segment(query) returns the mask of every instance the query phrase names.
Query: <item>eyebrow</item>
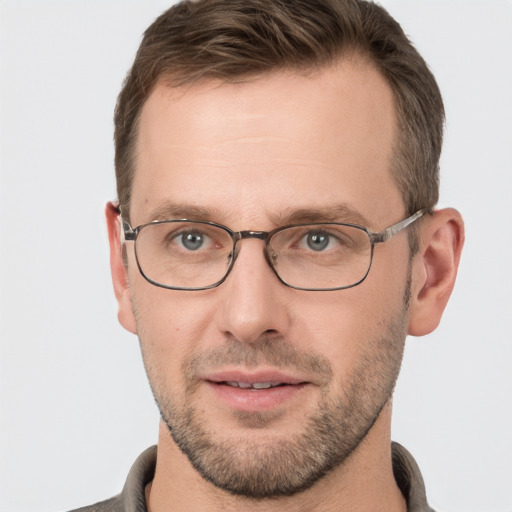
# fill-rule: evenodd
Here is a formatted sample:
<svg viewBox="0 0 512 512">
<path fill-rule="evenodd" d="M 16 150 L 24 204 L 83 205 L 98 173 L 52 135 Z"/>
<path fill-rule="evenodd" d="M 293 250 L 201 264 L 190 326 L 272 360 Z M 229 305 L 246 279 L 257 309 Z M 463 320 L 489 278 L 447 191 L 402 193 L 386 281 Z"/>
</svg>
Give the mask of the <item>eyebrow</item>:
<svg viewBox="0 0 512 512">
<path fill-rule="evenodd" d="M 175 219 L 186 219 L 202 221 L 214 221 L 215 218 L 219 218 L 220 213 L 217 209 L 213 209 L 187 204 L 166 202 L 150 212 L 148 221 Z"/>
<path fill-rule="evenodd" d="M 338 222 L 356 224 L 364 226 L 368 226 L 370 221 L 360 212 L 347 204 L 346 203 L 329 205 L 321 208 L 302 208 L 298 209 L 288 208 L 281 214 L 270 216 L 276 225 L 284 225 L 306 223 Z"/>
<path fill-rule="evenodd" d="M 278 227 L 295 224 L 339 222 L 355 224 L 363 226 L 370 226 L 368 219 L 362 213 L 345 203 L 340 204 L 333 204 L 320 208 L 287 208 L 280 212 L 269 215 L 271 222 Z M 199 206 L 181 203 L 166 202 L 150 212 L 147 222 L 158 220 L 181 219 L 186 219 L 211 222 L 217 222 L 225 216 L 216 208 L 207 208 Z"/>
</svg>

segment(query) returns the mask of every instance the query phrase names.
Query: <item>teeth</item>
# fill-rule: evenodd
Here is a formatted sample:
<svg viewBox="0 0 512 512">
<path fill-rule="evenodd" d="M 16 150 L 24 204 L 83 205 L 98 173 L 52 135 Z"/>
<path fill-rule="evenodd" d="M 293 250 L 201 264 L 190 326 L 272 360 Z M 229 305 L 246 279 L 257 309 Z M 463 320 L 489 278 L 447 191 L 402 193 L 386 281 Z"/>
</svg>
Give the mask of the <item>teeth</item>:
<svg viewBox="0 0 512 512">
<path fill-rule="evenodd" d="M 233 381 L 226 381 L 225 384 L 234 387 L 238 387 L 244 389 L 266 389 L 278 386 L 282 383 L 267 382 L 255 383 L 249 383 Z"/>
<path fill-rule="evenodd" d="M 258 389 L 266 389 L 272 387 L 272 384 L 270 383 L 254 383 L 252 386 L 253 388 Z"/>
</svg>

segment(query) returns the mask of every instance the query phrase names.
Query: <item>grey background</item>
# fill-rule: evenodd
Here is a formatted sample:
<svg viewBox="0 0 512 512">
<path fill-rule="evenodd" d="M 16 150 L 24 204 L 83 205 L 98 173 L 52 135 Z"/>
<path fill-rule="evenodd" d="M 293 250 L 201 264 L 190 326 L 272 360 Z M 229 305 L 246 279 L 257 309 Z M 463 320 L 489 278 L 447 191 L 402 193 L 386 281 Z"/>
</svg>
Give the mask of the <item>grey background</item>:
<svg viewBox="0 0 512 512">
<path fill-rule="evenodd" d="M 110 283 L 106 232 L 103 219 L 103 203 L 115 197 L 113 172 L 112 111 L 122 80 L 133 58 L 143 30 L 170 3 L 160 0 L 118 0 L 81 2 L 68 0 L 0 0 L 0 509 L 12 512 L 67 510 L 117 494 L 136 455 L 157 439 L 158 417 L 142 367 L 136 338 L 123 331 L 116 321 L 116 307 Z M 444 512 L 511 512 L 512 405 L 511 401 L 512 315 L 512 71 L 512 2 L 508 0 L 387 0 L 381 3 L 397 18 L 432 67 L 443 91 L 448 117 L 445 148 L 442 159 L 442 206 L 456 206 L 466 218 L 467 238 L 458 283 L 439 330 L 424 339 L 409 339 L 402 373 L 396 394 L 393 438 L 408 447 L 421 465 L 432 506 Z"/>
</svg>

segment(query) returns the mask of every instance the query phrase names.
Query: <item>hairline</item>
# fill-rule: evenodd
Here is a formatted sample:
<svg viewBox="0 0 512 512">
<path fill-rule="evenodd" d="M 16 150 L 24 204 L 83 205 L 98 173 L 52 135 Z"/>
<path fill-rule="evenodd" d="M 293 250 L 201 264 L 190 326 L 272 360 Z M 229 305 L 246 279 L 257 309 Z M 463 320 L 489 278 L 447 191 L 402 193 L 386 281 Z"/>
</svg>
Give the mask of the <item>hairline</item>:
<svg viewBox="0 0 512 512">
<path fill-rule="evenodd" d="M 163 72 L 155 79 L 154 83 L 148 92 L 134 119 L 130 135 L 130 144 L 127 156 L 129 172 L 125 173 L 129 178 L 127 201 L 119 206 L 123 207 L 123 214 L 128 221 L 130 217 L 130 209 L 134 180 L 137 164 L 140 135 L 140 121 L 145 105 L 157 88 L 162 85 L 170 89 L 189 88 L 199 84 L 215 83 L 221 85 L 252 83 L 278 73 L 288 73 L 298 76 L 309 76 L 315 72 L 334 68 L 341 60 L 357 59 L 365 63 L 379 73 L 384 80 L 392 94 L 394 121 L 394 130 L 392 146 L 389 161 L 389 171 L 399 191 L 406 213 L 413 214 L 409 210 L 407 198 L 407 191 L 402 188 L 400 180 L 401 168 L 404 164 L 404 150 L 400 148 L 406 144 L 406 120 L 402 118 L 399 108 L 397 94 L 388 78 L 369 53 L 365 49 L 352 46 L 343 48 L 335 58 L 331 58 L 327 62 L 319 61 L 302 66 L 295 66 L 273 67 L 263 70 L 256 70 L 242 75 L 220 76 L 206 72 L 199 76 L 192 78 L 184 74 L 181 78 L 178 74 L 171 72 Z"/>
</svg>

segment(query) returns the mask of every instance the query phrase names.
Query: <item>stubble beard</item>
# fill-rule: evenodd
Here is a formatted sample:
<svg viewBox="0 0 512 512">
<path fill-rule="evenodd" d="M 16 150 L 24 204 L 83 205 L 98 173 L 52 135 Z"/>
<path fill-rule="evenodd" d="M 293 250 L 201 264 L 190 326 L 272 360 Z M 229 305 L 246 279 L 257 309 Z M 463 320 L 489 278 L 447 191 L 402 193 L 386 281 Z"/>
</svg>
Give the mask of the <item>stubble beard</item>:
<svg viewBox="0 0 512 512">
<path fill-rule="evenodd" d="M 297 352 L 289 342 L 280 338 L 267 337 L 252 346 L 231 338 L 221 347 L 202 354 L 185 362 L 183 369 L 186 386 L 181 403 L 172 403 L 165 395 L 163 381 L 147 368 L 154 396 L 162 418 L 176 444 L 203 478 L 229 493 L 255 499 L 266 499 L 292 495 L 307 489 L 335 468 L 343 464 L 362 442 L 376 421 L 385 405 L 391 398 L 402 361 L 409 305 L 409 282 L 402 307 L 388 323 L 382 336 L 369 342 L 366 353 L 344 381 L 344 385 L 335 399 L 330 398 L 323 392 L 316 408 L 304 421 L 302 432 L 285 438 L 258 436 L 258 440 L 247 440 L 242 433 L 238 439 L 219 440 L 221 436 L 203 420 L 201 412 L 194 404 L 193 396 L 197 387 L 196 375 L 199 367 L 221 361 L 225 364 L 244 364 L 247 368 L 266 363 L 277 367 L 306 369 L 331 381 L 332 373 L 330 362 L 321 356 Z M 240 413 L 237 420 L 246 428 L 266 428 L 266 413 Z"/>
</svg>

